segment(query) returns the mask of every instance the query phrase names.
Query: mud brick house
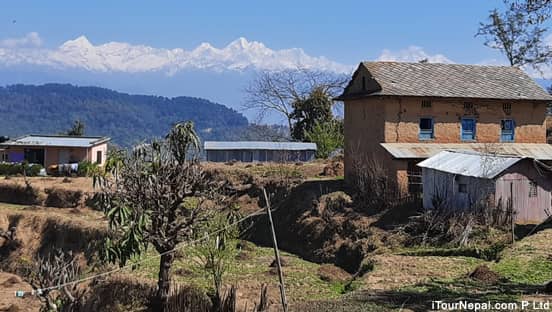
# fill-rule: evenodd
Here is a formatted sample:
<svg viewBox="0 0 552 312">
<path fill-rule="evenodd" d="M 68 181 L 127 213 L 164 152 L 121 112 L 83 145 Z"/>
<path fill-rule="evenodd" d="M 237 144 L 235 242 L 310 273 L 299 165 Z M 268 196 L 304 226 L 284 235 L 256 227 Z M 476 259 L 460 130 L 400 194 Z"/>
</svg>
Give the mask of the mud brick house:
<svg viewBox="0 0 552 312">
<path fill-rule="evenodd" d="M 107 144 L 110 139 L 106 137 L 66 136 L 58 135 L 27 135 L 15 139 L 0 143 L 0 161 L 13 162 L 18 162 L 27 161 L 31 163 L 39 164 L 47 168 L 53 165 L 76 163 L 83 161 L 88 161 L 102 165 L 105 163 L 107 151 Z"/>
<path fill-rule="evenodd" d="M 516 223 L 539 223 L 545 220 L 552 212 L 552 172 L 550 167 L 534 159 L 507 155 L 488 154 L 465 151 L 444 151 L 419 163 L 423 173 L 423 206 L 428 209 L 435 208 L 461 210 L 466 210 L 481 207 L 495 207 L 505 211 L 514 211 Z M 434 206 L 438 203 L 440 207 Z"/>
<path fill-rule="evenodd" d="M 363 62 L 358 67 L 343 94 L 336 99 L 344 102 L 345 144 L 345 175 L 348 180 L 354 173 L 354 162 L 373 158 L 383 165 L 401 193 L 421 191 L 421 171 L 417 163 L 442 151 L 459 149 L 486 152 L 489 148 L 496 152 L 541 160 L 552 160 L 552 146 L 547 144 L 545 122 L 547 105 L 552 102 L 552 97 L 520 69 L 512 67 L 484 66 L 449 64 L 382 62 Z"/>
</svg>

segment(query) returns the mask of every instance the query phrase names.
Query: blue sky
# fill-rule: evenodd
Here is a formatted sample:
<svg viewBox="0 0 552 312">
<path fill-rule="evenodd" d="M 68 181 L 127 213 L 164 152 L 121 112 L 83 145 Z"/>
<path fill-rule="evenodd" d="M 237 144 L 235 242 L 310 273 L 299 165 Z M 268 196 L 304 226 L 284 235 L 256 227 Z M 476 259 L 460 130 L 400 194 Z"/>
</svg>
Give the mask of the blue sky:
<svg viewBox="0 0 552 312">
<path fill-rule="evenodd" d="M 476 63 L 484 60 L 502 58 L 498 53 L 484 46 L 482 38 L 474 38 L 479 22 L 487 16 L 490 9 L 501 5 L 502 1 L 339 1 L 133 1 L 18 1 L 3 2 L 0 12 L 0 38 L 20 37 L 30 32 L 38 32 L 45 47 L 55 47 L 70 39 L 83 35 L 94 43 L 117 41 L 163 48 L 179 48 L 192 49 L 204 41 L 220 47 L 239 37 L 262 42 L 272 49 L 281 49 L 294 47 L 303 48 L 308 55 L 323 56 L 344 64 L 355 64 L 361 60 L 376 59 L 383 49 L 400 50 L 412 45 L 421 47 L 430 54 L 440 53 L 458 63 Z"/>
</svg>

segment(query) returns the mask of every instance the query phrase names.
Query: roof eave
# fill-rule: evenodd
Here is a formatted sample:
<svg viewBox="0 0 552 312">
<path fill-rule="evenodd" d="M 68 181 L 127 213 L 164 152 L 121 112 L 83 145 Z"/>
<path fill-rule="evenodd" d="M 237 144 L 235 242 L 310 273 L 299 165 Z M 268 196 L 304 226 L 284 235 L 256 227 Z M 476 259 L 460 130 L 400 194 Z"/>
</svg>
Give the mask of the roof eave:
<svg viewBox="0 0 552 312">
<path fill-rule="evenodd" d="M 334 98 L 331 100 L 338 101 L 353 100 L 374 97 L 404 97 L 432 99 L 442 99 L 457 100 L 461 99 L 476 100 L 502 101 L 517 101 L 540 102 L 548 102 L 552 103 L 552 97 L 548 99 L 512 98 L 502 98 L 480 97 L 451 97 L 447 96 L 425 95 L 427 96 L 418 95 L 400 94 L 402 95 L 394 94 L 383 94 L 376 92 L 367 94 L 365 93 L 358 93 L 346 95 L 344 94 Z"/>
</svg>

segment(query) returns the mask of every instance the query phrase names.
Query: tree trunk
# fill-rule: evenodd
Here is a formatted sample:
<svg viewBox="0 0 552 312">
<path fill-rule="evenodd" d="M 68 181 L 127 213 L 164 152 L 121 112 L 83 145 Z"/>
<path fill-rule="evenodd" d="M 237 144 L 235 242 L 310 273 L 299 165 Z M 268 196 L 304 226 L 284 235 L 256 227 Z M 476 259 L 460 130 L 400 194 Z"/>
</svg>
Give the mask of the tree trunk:
<svg viewBox="0 0 552 312">
<path fill-rule="evenodd" d="M 162 312 L 166 311 L 169 296 L 170 284 L 170 269 L 173 263 L 174 259 L 174 253 L 170 253 L 162 255 L 160 261 L 160 265 L 158 281 L 158 288 L 157 292 L 156 297 L 155 311 L 159 311 Z"/>
</svg>

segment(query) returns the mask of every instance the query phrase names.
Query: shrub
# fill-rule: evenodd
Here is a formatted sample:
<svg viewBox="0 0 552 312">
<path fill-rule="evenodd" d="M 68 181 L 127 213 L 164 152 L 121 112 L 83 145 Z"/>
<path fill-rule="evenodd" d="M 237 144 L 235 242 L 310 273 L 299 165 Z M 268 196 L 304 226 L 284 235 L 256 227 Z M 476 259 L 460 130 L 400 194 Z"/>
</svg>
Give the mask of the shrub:
<svg viewBox="0 0 552 312">
<path fill-rule="evenodd" d="M 0 185 L 0 201 L 3 202 L 16 204 L 29 205 L 40 205 L 43 199 L 42 195 L 39 190 L 33 187 L 29 184 L 25 185 L 13 184 L 9 184 L 5 185 Z"/>
<path fill-rule="evenodd" d="M 357 207 L 360 211 L 381 211 L 394 205 L 399 197 L 399 194 L 396 185 L 384 163 L 374 157 L 369 157 L 358 150 L 352 149 L 351 154 L 353 157 L 351 162 L 352 172 L 350 181 L 353 193 L 353 198 Z"/>
<path fill-rule="evenodd" d="M 83 192 L 79 190 L 76 191 L 72 190 L 68 190 L 56 188 L 49 188 L 45 190 L 47 196 L 45 202 L 45 206 L 51 207 L 64 208 L 74 208 L 80 205 L 83 197 Z"/>
<path fill-rule="evenodd" d="M 101 195 L 97 193 L 93 193 L 95 194 L 88 194 L 85 198 L 85 205 L 90 208 L 94 210 L 101 211 L 103 211 L 103 208 L 101 204 Z"/>
<path fill-rule="evenodd" d="M 306 139 L 311 142 L 316 143 L 317 147 L 316 156 L 318 158 L 328 158 L 331 153 L 336 150 L 344 147 L 344 142 L 343 123 L 338 120 L 332 120 L 328 122 L 317 122 L 311 130 L 306 133 Z"/>
<path fill-rule="evenodd" d="M 100 168 L 97 163 L 93 163 L 89 161 L 81 161 L 80 163 L 79 161 L 77 175 L 81 177 L 89 177 L 93 176 L 98 173 L 99 173 L 100 169 Z"/>
<path fill-rule="evenodd" d="M 38 176 L 43 168 L 40 164 L 17 163 L 0 163 L 0 175 L 8 176 L 13 175 L 24 174 L 28 176 Z"/>
</svg>

